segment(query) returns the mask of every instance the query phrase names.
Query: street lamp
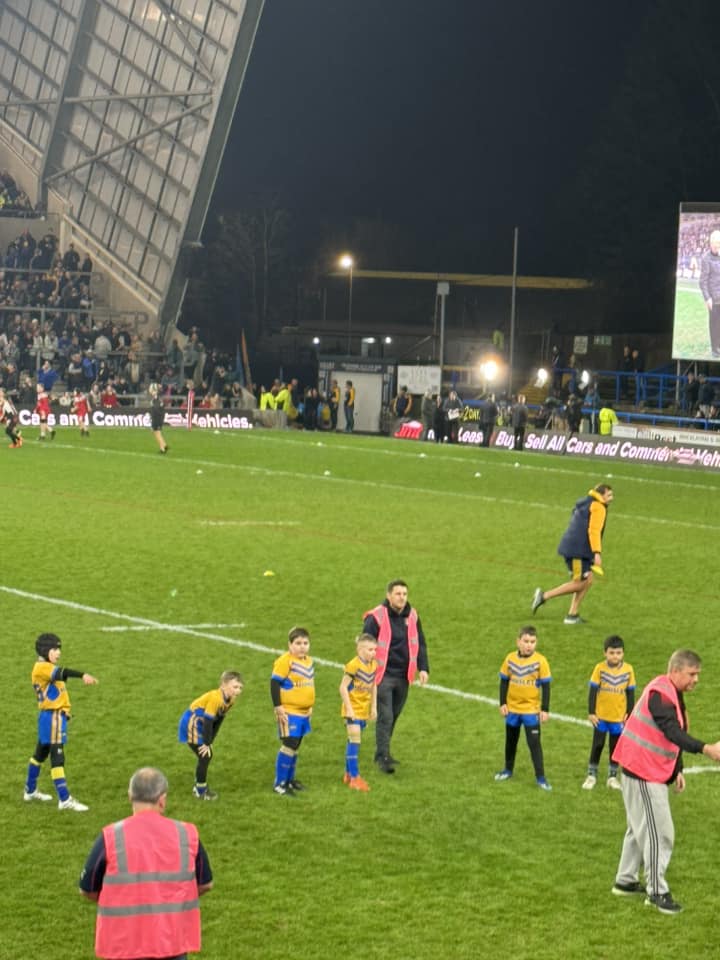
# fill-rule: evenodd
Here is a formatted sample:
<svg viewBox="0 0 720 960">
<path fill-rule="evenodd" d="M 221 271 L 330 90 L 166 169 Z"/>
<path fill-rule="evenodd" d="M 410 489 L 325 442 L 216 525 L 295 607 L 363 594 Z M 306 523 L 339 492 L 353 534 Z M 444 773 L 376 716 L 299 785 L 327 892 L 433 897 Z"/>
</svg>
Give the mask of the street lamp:
<svg viewBox="0 0 720 960">
<path fill-rule="evenodd" d="M 348 306 L 348 334 L 347 355 L 351 354 L 352 315 L 352 303 L 353 275 L 354 259 L 350 254 L 346 253 L 340 257 L 339 264 L 341 268 L 348 270 L 349 283 Z"/>
</svg>

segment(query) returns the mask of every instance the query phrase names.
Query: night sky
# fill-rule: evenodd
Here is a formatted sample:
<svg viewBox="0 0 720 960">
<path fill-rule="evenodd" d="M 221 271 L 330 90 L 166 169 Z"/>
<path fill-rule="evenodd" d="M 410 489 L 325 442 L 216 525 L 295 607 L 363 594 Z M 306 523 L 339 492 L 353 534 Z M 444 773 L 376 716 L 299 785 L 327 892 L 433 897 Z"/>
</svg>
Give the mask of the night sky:
<svg viewBox="0 0 720 960">
<path fill-rule="evenodd" d="M 267 0 L 234 122 L 213 205 L 215 211 L 240 205 L 255 191 L 276 191 L 309 244 L 331 223 L 342 233 L 359 217 L 377 218 L 400 226 L 414 237 L 413 263 L 366 263 L 367 267 L 510 272 L 513 226 L 520 226 L 522 271 L 566 274 L 581 269 L 563 207 L 620 90 L 652 0 L 608 0 L 601 4 L 564 0 L 447 0 L 443 3 L 413 0 Z"/>
</svg>

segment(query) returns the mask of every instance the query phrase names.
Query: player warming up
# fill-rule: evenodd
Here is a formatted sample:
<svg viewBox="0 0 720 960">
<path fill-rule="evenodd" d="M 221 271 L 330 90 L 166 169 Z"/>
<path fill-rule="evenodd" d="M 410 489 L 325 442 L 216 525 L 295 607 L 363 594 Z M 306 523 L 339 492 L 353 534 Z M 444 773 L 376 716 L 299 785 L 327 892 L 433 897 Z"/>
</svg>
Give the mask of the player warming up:
<svg viewBox="0 0 720 960">
<path fill-rule="evenodd" d="M 572 625 L 584 622 L 579 615 L 579 608 L 593 581 L 593 575 L 602 576 L 602 538 L 605 526 L 608 506 L 613 499 L 613 489 L 607 484 L 598 484 L 575 504 L 569 524 L 556 551 L 565 559 L 571 580 L 546 592 L 539 586 L 535 591 L 531 607 L 533 615 L 547 601 L 556 597 L 572 594 L 570 609 L 564 619 L 565 624 Z"/>
<path fill-rule="evenodd" d="M 614 634 L 604 641 L 605 659 L 595 666 L 589 684 L 588 707 L 589 719 L 594 729 L 587 774 L 581 788 L 591 791 L 596 785 L 600 758 L 605 744 L 606 736 L 609 736 L 609 753 L 610 757 L 607 784 L 608 788 L 620 790 L 621 786 L 618 777 L 618 764 L 611 759 L 627 717 L 634 707 L 635 687 L 635 678 L 632 666 L 624 661 L 624 640 Z"/>
<path fill-rule="evenodd" d="M 499 709 L 505 720 L 505 767 L 495 775 L 496 782 L 510 779 L 513 775 L 520 730 L 524 727 L 527 744 L 530 752 L 538 787 L 546 791 L 553 789 L 545 778 L 544 763 L 540 732 L 541 724 L 547 721 L 549 714 L 551 673 L 547 659 L 536 650 L 537 638 L 536 629 L 532 626 L 523 626 L 516 640 L 517 649 L 506 656 L 500 669 Z"/>
<path fill-rule="evenodd" d="M 73 394 L 71 412 L 77 416 L 78 423 L 81 437 L 85 437 L 89 436 L 89 422 L 90 402 L 87 396 L 79 389 L 75 389 Z"/>
<path fill-rule="evenodd" d="M 305 735 L 311 732 L 310 719 L 315 699 L 313 659 L 309 656 L 310 638 L 307 630 L 298 626 L 291 629 L 288 636 L 288 652 L 279 657 L 273 665 L 270 683 L 270 691 L 281 744 L 276 759 L 276 769 L 273 789 L 276 794 L 293 796 L 296 791 L 303 791 L 305 787 L 295 776 L 298 751 Z"/>
<path fill-rule="evenodd" d="M 36 694 L 39 712 L 38 719 L 38 741 L 34 753 L 29 762 L 24 794 L 24 801 L 52 801 L 52 796 L 38 790 L 37 785 L 42 765 L 49 755 L 51 766 L 51 774 L 60 810 L 88 811 L 88 807 L 72 797 L 67 786 L 64 767 L 64 745 L 67 739 L 67 724 L 70 717 L 70 702 L 65 681 L 72 678 L 79 678 L 87 685 L 98 684 L 97 679 L 89 673 L 59 666 L 62 645 L 59 637 L 51 633 L 43 633 L 36 639 L 35 647 L 38 658 L 32 670 L 31 681 Z"/>
<path fill-rule="evenodd" d="M 51 441 L 55 436 L 56 430 L 48 427 L 48 421 L 51 414 L 50 399 L 43 385 L 40 383 L 37 384 L 37 399 L 34 411 L 39 417 L 40 421 L 40 433 L 38 439 L 42 441 L 46 440 L 49 434 Z"/>
<path fill-rule="evenodd" d="M 362 733 L 368 722 L 377 719 L 377 688 L 375 682 L 377 663 L 376 659 L 377 641 L 372 635 L 362 633 L 356 637 L 356 656 L 344 666 L 344 672 L 339 689 L 342 702 L 342 715 L 346 727 L 347 739 L 346 747 L 344 783 L 354 790 L 365 792 L 371 790 L 368 784 L 359 774 L 359 755 Z"/>
<path fill-rule="evenodd" d="M 218 793 L 208 788 L 207 777 L 208 768 L 213 756 L 213 744 L 226 715 L 242 692 L 244 684 L 241 674 L 235 671 L 224 671 L 220 678 L 219 687 L 209 691 L 194 700 L 183 714 L 179 722 L 178 738 L 181 743 L 186 743 L 197 758 L 193 795 L 196 799 L 210 801 L 217 799 Z"/>
<path fill-rule="evenodd" d="M 6 434 L 11 441 L 9 446 L 12 449 L 21 447 L 23 442 L 20 430 L 18 428 L 18 415 L 16 409 L 13 404 L 2 389 L 0 389 L 0 422 L 4 424 Z"/>
</svg>

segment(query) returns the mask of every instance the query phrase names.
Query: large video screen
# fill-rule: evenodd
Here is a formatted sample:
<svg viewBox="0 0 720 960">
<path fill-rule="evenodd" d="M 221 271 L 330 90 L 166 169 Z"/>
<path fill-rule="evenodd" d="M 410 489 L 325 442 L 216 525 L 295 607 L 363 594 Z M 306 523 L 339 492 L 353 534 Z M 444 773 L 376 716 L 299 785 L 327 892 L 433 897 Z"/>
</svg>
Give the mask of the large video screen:
<svg viewBox="0 0 720 960">
<path fill-rule="evenodd" d="M 720 362 L 720 204 L 703 203 L 699 204 L 682 204 L 680 208 L 676 272 L 676 287 L 673 332 L 672 355 L 674 359 Z"/>
</svg>

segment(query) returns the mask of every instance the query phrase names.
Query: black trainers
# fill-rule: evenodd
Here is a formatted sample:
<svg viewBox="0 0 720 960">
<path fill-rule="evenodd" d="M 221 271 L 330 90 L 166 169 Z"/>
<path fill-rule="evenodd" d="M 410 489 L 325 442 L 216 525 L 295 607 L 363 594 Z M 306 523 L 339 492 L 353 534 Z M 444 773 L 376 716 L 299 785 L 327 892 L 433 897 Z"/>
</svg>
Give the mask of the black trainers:
<svg viewBox="0 0 720 960">
<path fill-rule="evenodd" d="M 295 779 L 288 782 L 287 786 L 293 791 L 300 792 L 304 791 L 308 788 L 300 781 Z"/>
<path fill-rule="evenodd" d="M 637 881 L 627 883 L 615 882 L 611 892 L 616 895 L 621 896 L 630 896 L 638 894 L 645 894 L 646 890 L 644 885 Z"/>
<path fill-rule="evenodd" d="M 667 915 L 673 915 L 682 912 L 682 906 L 678 903 L 674 901 L 669 891 L 663 894 L 653 895 L 648 895 L 645 900 L 645 906 L 654 906 L 660 912 Z"/>
<path fill-rule="evenodd" d="M 376 760 L 377 765 L 382 772 L 389 774 L 394 774 L 395 770 L 394 764 L 392 760 L 389 756 L 381 757 Z"/>
<path fill-rule="evenodd" d="M 543 589 L 539 587 L 535 590 L 531 606 L 531 611 L 534 615 L 539 608 L 539 607 L 543 605 L 545 602 L 543 595 L 544 593 Z"/>
</svg>

